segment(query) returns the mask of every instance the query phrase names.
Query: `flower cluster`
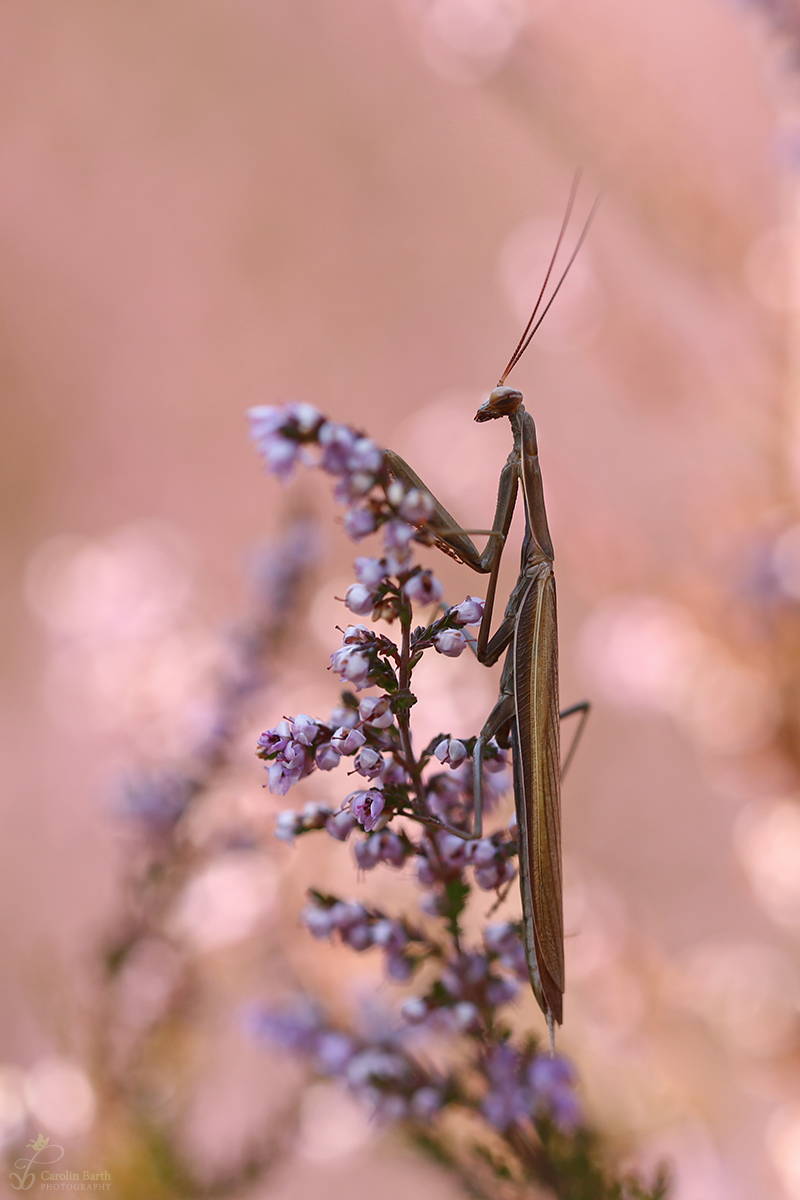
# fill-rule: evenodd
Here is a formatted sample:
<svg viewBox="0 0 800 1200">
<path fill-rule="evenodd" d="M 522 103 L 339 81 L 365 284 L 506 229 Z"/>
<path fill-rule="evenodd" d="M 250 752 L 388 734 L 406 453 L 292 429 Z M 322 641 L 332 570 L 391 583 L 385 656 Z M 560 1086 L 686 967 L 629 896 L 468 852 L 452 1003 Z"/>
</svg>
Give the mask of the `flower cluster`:
<svg viewBox="0 0 800 1200">
<path fill-rule="evenodd" d="M 342 599 L 351 614 L 400 625 L 397 642 L 361 624 L 348 625 L 330 667 L 349 688 L 325 722 L 303 714 L 284 718 L 260 737 L 257 752 L 267 765 L 269 789 L 281 795 L 316 770 L 330 771 L 344 761 L 361 782 L 336 808 L 314 802 L 279 816 L 277 835 L 287 841 L 321 828 L 340 842 L 352 837 L 359 870 L 370 871 L 382 864 L 399 870 L 415 859 L 417 881 L 423 890 L 418 920 L 392 916 L 375 907 L 312 890 L 300 919 L 315 939 L 335 939 L 358 953 L 380 950 L 389 981 L 414 988 L 380 1034 L 369 1037 L 329 1026 L 320 1008 L 301 998 L 283 1009 L 259 1010 L 250 1025 L 262 1039 L 305 1056 L 319 1074 L 337 1077 L 382 1120 L 400 1120 L 422 1128 L 427 1145 L 436 1146 L 439 1110 L 462 1108 L 492 1126 L 529 1180 L 552 1182 L 570 1156 L 561 1146 L 548 1158 L 549 1137 L 571 1138 L 581 1123 L 573 1070 L 564 1059 L 539 1054 L 535 1037 L 516 1045 L 504 1012 L 530 980 L 518 922 L 488 924 L 478 945 L 468 945 L 463 920 L 471 896 L 494 890 L 498 907 L 515 875 L 516 839 L 514 825 L 477 836 L 472 832 L 477 738 L 440 733 L 419 751 L 412 744 L 410 714 L 414 704 L 413 673 L 427 651 L 454 658 L 475 642 L 465 630 L 484 619 L 484 600 L 470 596 L 450 609 L 442 606 L 443 588 L 432 572 L 413 560 L 412 544 L 433 545 L 455 555 L 430 494 L 392 473 L 403 466 L 358 431 L 329 421 L 310 405 L 251 410 L 252 434 L 269 470 L 285 479 L 300 461 L 336 477 L 336 498 L 347 506 L 343 526 L 355 542 L 379 532 L 384 540 L 379 554 L 355 558 L 355 578 Z M 480 775 L 484 814 L 508 790 L 507 751 L 493 741 L 484 747 Z M 437 1071 L 410 1052 L 409 1043 L 446 1036 L 461 1043 L 451 1071 Z M 426 624 L 413 624 L 414 609 L 433 609 Z M 592 1168 L 598 1188 L 604 1188 L 602 1171 Z M 423 827 L 415 840 L 410 822 Z M 585 1196 L 611 1195 L 595 1189 Z"/>
<path fill-rule="evenodd" d="M 453 1079 L 424 1066 L 405 1050 L 400 1036 L 387 1034 L 371 1041 L 328 1026 L 319 1007 L 302 995 L 283 1008 L 253 1010 L 247 1014 L 247 1023 L 253 1034 L 269 1044 L 304 1056 L 310 1061 L 318 1074 L 339 1079 L 353 1095 L 368 1107 L 378 1121 L 387 1122 L 405 1119 L 424 1123 L 436 1115 L 444 1104 L 453 1101 L 457 1093 Z"/>
</svg>

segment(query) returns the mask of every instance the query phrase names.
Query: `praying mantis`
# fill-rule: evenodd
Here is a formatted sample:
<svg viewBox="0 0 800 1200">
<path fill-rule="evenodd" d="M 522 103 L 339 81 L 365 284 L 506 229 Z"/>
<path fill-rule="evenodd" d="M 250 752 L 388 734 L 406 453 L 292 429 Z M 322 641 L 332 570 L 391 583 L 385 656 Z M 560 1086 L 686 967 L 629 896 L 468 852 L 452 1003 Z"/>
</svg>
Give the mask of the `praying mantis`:
<svg viewBox="0 0 800 1200">
<path fill-rule="evenodd" d="M 564 950 L 560 780 L 571 760 L 589 710 L 585 701 L 559 713 L 557 620 L 553 548 L 547 522 L 535 424 L 524 407 L 522 393 L 504 383 L 527 348 L 559 290 L 585 238 L 601 197 L 597 198 L 573 253 L 540 316 L 536 319 L 570 218 L 580 174 L 575 177 L 556 246 L 532 315 L 497 385 L 473 418 L 479 422 L 509 417 L 514 444 L 500 476 L 495 515 L 491 530 L 467 530 L 460 527 L 408 464 L 393 451 L 385 451 L 390 472 L 408 486 L 430 494 L 434 511 L 424 524 L 440 547 L 476 572 L 489 575 L 484 612 L 474 649 L 479 662 L 491 667 L 507 649 L 498 699 L 481 730 L 474 749 L 474 824 L 472 832 L 450 830 L 465 839 L 482 836 L 482 775 L 484 748 L 491 739 L 511 748 L 519 847 L 519 871 L 523 916 L 523 940 L 532 989 L 548 1023 L 552 1046 L 555 1025 L 563 1022 Z M 511 593 L 500 628 L 490 637 L 500 563 L 520 487 L 524 504 L 525 529 L 518 580 Z M 581 712 L 581 721 L 563 767 L 560 758 L 560 718 Z M 489 536 L 483 553 L 478 552 L 469 534 Z"/>
</svg>

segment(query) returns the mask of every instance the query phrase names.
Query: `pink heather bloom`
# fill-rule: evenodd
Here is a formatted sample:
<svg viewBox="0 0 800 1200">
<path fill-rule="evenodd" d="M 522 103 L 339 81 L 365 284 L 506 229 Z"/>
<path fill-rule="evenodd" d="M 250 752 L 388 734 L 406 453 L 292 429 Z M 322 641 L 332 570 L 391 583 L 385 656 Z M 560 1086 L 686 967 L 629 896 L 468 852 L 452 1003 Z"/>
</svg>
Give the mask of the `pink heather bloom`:
<svg viewBox="0 0 800 1200">
<path fill-rule="evenodd" d="M 430 1012 L 428 1005 L 424 998 L 420 997 L 412 997 L 403 1003 L 401 1007 L 401 1013 L 404 1019 L 410 1024 L 421 1024 L 428 1016 Z"/>
<path fill-rule="evenodd" d="M 329 834 L 337 840 L 341 841 L 345 841 L 357 823 L 355 818 L 351 811 L 343 810 L 333 814 L 326 821 L 326 829 Z"/>
<path fill-rule="evenodd" d="M 406 522 L 398 519 L 393 519 L 384 524 L 384 543 L 387 550 L 405 551 L 411 538 L 415 532 L 414 527 Z"/>
<path fill-rule="evenodd" d="M 374 474 L 380 471 L 383 465 L 384 457 L 383 451 L 369 438 L 361 436 L 356 439 L 348 459 L 348 470 L 353 471 L 368 472 Z"/>
<path fill-rule="evenodd" d="M 474 625 L 479 624 L 483 617 L 485 601 L 477 597 L 468 596 L 461 604 L 451 609 L 451 614 L 460 625 Z"/>
<path fill-rule="evenodd" d="M 348 469 L 348 461 L 356 440 L 356 435 L 353 430 L 346 426 L 330 421 L 325 421 L 320 428 L 318 435 L 318 442 L 322 450 L 321 465 L 326 471 L 337 475 L 344 474 Z"/>
<path fill-rule="evenodd" d="M 349 798 L 352 810 L 358 822 L 362 825 L 366 832 L 372 832 L 384 808 L 385 802 L 382 791 L 376 788 L 371 788 L 367 790 L 354 792 Z"/>
<path fill-rule="evenodd" d="M 299 833 L 302 827 L 302 820 L 300 816 L 296 811 L 290 810 L 286 810 L 279 813 L 276 819 L 274 836 L 278 839 L 286 842 L 292 844 L 296 835 Z"/>
<path fill-rule="evenodd" d="M 434 636 L 434 646 L 437 652 L 445 656 L 454 658 L 459 656 L 466 649 L 467 643 L 464 634 L 459 630 L 444 630 Z"/>
<path fill-rule="evenodd" d="M 356 583 L 349 586 L 345 594 L 344 603 L 351 612 L 358 615 L 365 615 L 371 612 L 375 603 L 375 593 L 361 583 Z"/>
<path fill-rule="evenodd" d="M 278 725 L 263 732 L 258 739 L 257 747 L 262 757 L 280 753 L 284 750 L 292 738 L 292 728 L 290 722 L 282 720 Z"/>
<path fill-rule="evenodd" d="M 376 530 L 376 517 L 370 508 L 357 505 L 352 505 L 345 514 L 344 523 L 345 530 L 351 539 L 358 541 Z"/>
<path fill-rule="evenodd" d="M 416 525 L 423 523 L 433 515 L 434 509 L 434 501 L 429 492 L 418 489 L 412 489 L 406 494 L 399 507 L 399 513 L 406 520 Z"/>
<path fill-rule="evenodd" d="M 315 751 L 315 762 L 317 767 L 322 770 L 327 771 L 334 769 L 339 764 L 340 758 L 339 752 L 334 748 L 329 741 L 318 746 Z"/>
<path fill-rule="evenodd" d="M 457 767 L 467 756 L 467 750 L 463 743 L 456 739 L 445 739 L 436 746 L 434 753 L 435 757 L 444 765 L 446 764 L 453 768 Z"/>
<path fill-rule="evenodd" d="M 359 582 L 368 588 L 374 590 L 387 578 L 386 561 L 382 559 L 360 556 L 355 560 L 354 567 L 356 576 Z"/>
<path fill-rule="evenodd" d="M 374 697 L 366 697 L 360 701 L 358 712 L 362 722 L 374 728 L 385 729 L 392 725 L 394 718 L 391 708 L 390 698 L 386 696 Z"/>
<path fill-rule="evenodd" d="M 443 587 L 430 570 L 421 570 L 410 578 L 404 585 L 402 589 L 408 599 L 423 606 L 428 606 L 440 601 L 444 591 Z"/>
<path fill-rule="evenodd" d="M 332 735 L 331 745 L 337 753 L 344 756 L 353 754 L 367 741 L 365 736 L 359 729 L 341 727 Z"/>
<path fill-rule="evenodd" d="M 320 727 L 319 723 L 309 716 L 301 713 L 296 717 L 292 723 L 292 735 L 294 740 L 306 746 L 311 746 L 319 732 Z"/>
<path fill-rule="evenodd" d="M 331 655 L 331 665 L 333 670 L 340 675 L 341 680 L 352 682 L 358 689 L 368 685 L 370 670 L 370 662 L 368 656 L 360 652 L 353 646 L 344 646 Z"/>
<path fill-rule="evenodd" d="M 383 756 L 375 748 L 368 746 L 363 746 L 359 751 L 354 761 L 354 767 L 358 773 L 368 778 L 374 778 L 381 774 L 384 764 Z"/>
</svg>

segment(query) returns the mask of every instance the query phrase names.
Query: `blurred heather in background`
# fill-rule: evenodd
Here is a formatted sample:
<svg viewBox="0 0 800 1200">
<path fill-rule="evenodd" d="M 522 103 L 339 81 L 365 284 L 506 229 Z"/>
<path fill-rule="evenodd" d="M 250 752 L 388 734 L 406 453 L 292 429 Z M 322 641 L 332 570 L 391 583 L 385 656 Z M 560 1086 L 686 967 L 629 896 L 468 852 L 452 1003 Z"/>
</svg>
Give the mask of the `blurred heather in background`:
<svg viewBox="0 0 800 1200">
<path fill-rule="evenodd" d="M 303 472 L 285 492 L 264 475 L 245 435 L 244 408 L 294 397 L 361 428 L 408 459 L 464 525 L 486 527 L 508 433 L 470 420 L 508 358 L 536 291 L 576 164 L 585 167 L 584 205 L 599 186 L 609 193 L 573 274 L 514 379 L 536 419 L 559 584 L 563 703 L 590 696 L 596 707 L 563 796 L 568 986 L 561 1049 L 580 1066 L 582 1101 L 614 1158 L 649 1171 L 668 1158 L 677 1200 L 797 1200 L 800 1187 L 800 433 L 798 421 L 798 13 L 790 0 L 751 7 L 711 0 L 645 6 L 625 0 L 400 0 L 384 3 L 59 3 L 0 4 L 0 365 L 3 389 L 4 798 L 0 1122 L 10 1157 L 41 1129 L 65 1146 L 69 1169 L 108 1168 L 119 1196 L 200 1195 L 173 1154 L 176 1145 L 195 1179 L 223 1180 L 249 1161 L 263 1197 L 460 1195 L 451 1178 L 378 1130 L 328 1082 L 303 1089 L 301 1066 L 242 1036 L 241 1003 L 310 991 L 343 1016 L 396 995 L 379 960 L 311 939 L 297 924 L 309 884 L 397 912 L 408 902 L 409 878 L 386 867 L 356 883 L 349 847 L 318 836 L 290 850 L 271 836 L 283 801 L 265 792 L 254 740 L 288 713 L 329 711 L 340 689 L 327 669 L 354 553 L 332 515 L 325 482 Z M 428 665 L 419 735 L 479 726 L 496 697 L 497 676 L 463 657 Z M 340 802 L 340 782 L 320 774 L 298 785 L 299 801 Z M 470 572 L 435 557 L 449 599 L 477 590 Z M 499 590 L 507 595 L 517 561 L 509 552 Z M 265 621 L 264 589 L 285 598 Z M 287 641 L 286 608 L 305 631 Z M 542 1032 L 532 998 L 521 1016 Z"/>
</svg>

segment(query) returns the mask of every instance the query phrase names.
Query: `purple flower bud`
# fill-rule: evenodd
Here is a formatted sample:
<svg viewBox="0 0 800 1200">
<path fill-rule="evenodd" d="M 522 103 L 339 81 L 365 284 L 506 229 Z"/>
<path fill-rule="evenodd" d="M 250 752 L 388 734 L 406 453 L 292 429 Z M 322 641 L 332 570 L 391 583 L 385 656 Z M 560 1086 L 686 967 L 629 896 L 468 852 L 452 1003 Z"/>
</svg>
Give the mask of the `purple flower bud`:
<svg viewBox="0 0 800 1200">
<path fill-rule="evenodd" d="M 373 925 L 372 930 L 373 943 L 389 951 L 398 952 L 408 944 L 408 934 L 400 921 L 385 918 L 376 921 Z"/>
<path fill-rule="evenodd" d="M 470 856 L 470 843 L 454 834 L 446 833 L 438 833 L 436 837 L 438 850 L 441 858 L 446 865 L 452 868 L 459 869 L 466 865 Z"/>
<path fill-rule="evenodd" d="M 319 732 L 320 727 L 319 723 L 309 716 L 301 713 L 295 719 L 292 723 L 292 735 L 295 740 L 305 746 L 311 746 Z"/>
<path fill-rule="evenodd" d="M 303 806 L 303 825 L 304 829 L 313 828 L 322 828 L 331 813 L 330 807 L 320 802 L 310 801 Z"/>
<path fill-rule="evenodd" d="M 518 991 L 518 985 L 511 979 L 504 978 L 490 980 L 486 987 L 486 998 L 488 1003 L 493 1007 L 497 1007 L 510 1002 L 514 999 Z"/>
<path fill-rule="evenodd" d="M 533 1059 L 528 1070 L 528 1079 L 531 1086 L 539 1096 L 549 1097 L 558 1090 L 565 1087 L 574 1087 L 576 1080 L 574 1069 L 571 1063 L 566 1059 L 560 1056 L 540 1055 Z"/>
<path fill-rule="evenodd" d="M 435 504 L 429 492 L 418 489 L 411 489 L 406 494 L 399 506 L 399 513 L 406 520 L 415 525 L 419 525 L 430 519 L 435 510 Z"/>
<path fill-rule="evenodd" d="M 351 811 L 343 810 L 332 815 L 326 822 L 326 829 L 329 834 L 337 840 L 344 842 L 357 823 Z"/>
<path fill-rule="evenodd" d="M 302 827 L 302 822 L 298 813 L 291 810 L 286 810 L 278 814 L 276 820 L 274 836 L 278 839 L 286 842 L 292 845 L 295 837 Z"/>
<path fill-rule="evenodd" d="M 372 834 L 379 839 L 379 860 L 395 867 L 400 867 L 404 865 L 406 854 L 405 847 L 400 837 L 388 830 L 384 830 L 378 834 Z"/>
<path fill-rule="evenodd" d="M 494 862 L 497 856 L 497 845 L 489 838 L 484 838 L 472 843 L 471 861 L 477 866 L 482 866 Z"/>
<path fill-rule="evenodd" d="M 367 920 L 368 914 L 363 905 L 358 902 L 350 901 L 337 901 L 330 910 L 332 920 L 336 928 L 343 930 L 348 928 L 352 925 L 363 923 Z"/>
<path fill-rule="evenodd" d="M 322 414 L 312 405 L 302 402 L 294 402 L 284 407 L 286 423 L 295 428 L 302 434 L 307 434 L 312 432 L 322 419 Z"/>
<path fill-rule="evenodd" d="M 384 760 L 381 754 L 375 748 L 368 746 L 363 746 L 356 756 L 354 762 L 354 766 L 357 772 L 367 778 L 374 778 L 381 774 L 382 769 L 384 765 Z"/>
<path fill-rule="evenodd" d="M 414 527 L 406 522 L 398 519 L 394 519 L 387 522 L 384 526 L 384 545 L 388 551 L 398 551 L 403 552 L 407 551 L 409 541 L 415 532 Z"/>
<path fill-rule="evenodd" d="M 457 1028 L 465 1032 L 476 1029 L 479 1025 L 479 1011 L 476 1005 L 469 1001 L 460 1001 L 452 1007 L 452 1018 Z"/>
<path fill-rule="evenodd" d="M 353 646 L 345 645 L 331 654 L 331 665 L 333 670 L 340 675 L 341 681 L 348 681 L 353 683 L 357 689 L 367 685 L 370 673 L 370 661 L 367 655 L 359 651 Z"/>
<path fill-rule="evenodd" d="M 334 732 L 331 739 L 331 746 L 338 754 L 344 756 L 353 754 L 367 741 L 365 736 L 359 729 L 342 727 Z"/>
<path fill-rule="evenodd" d="M 412 1116 L 417 1120 L 427 1123 L 440 1111 L 443 1103 L 443 1097 L 439 1090 L 429 1085 L 416 1090 L 411 1097 L 410 1106 Z"/>
<path fill-rule="evenodd" d="M 372 944 L 372 935 L 371 930 L 368 924 L 363 923 L 361 924 L 355 924 L 342 931 L 342 940 L 356 951 L 361 952 L 369 948 Z"/>
<path fill-rule="evenodd" d="M 454 658 L 459 656 L 466 649 L 467 643 L 465 636 L 460 630 L 445 630 L 438 633 L 434 636 L 434 646 L 437 652 L 445 656 Z"/>
<path fill-rule="evenodd" d="M 359 582 L 349 586 L 345 594 L 344 603 L 351 612 L 358 615 L 365 615 L 372 611 L 376 598 L 375 593 Z"/>
<path fill-rule="evenodd" d="M 356 841 L 353 846 L 356 860 L 359 869 L 366 871 L 374 869 L 380 861 L 380 834 L 373 834 L 367 838 Z"/>
<path fill-rule="evenodd" d="M 337 475 L 344 474 L 348 469 L 348 460 L 356 440 L 356 435 L 353 430 L 346 426 L 329 421 L 325 421 L 318 431 L 318 442 L 322 450 L 321 465 L 325 471 Z"/>
<path fill-rule="evenodd" d="M 431 887 L 440 881 L 440 876 L 428 858 L 420 858 L 417 869 L 417 877 L 419 884 L 423 887 Z M 426 904 L 430 897 L 423 897 L 420 901 L 420 906 L 431 915 L 439 915 L 438 900 L 433 908 L 429 909 Z"/>
<path fill-rule="evenodd" d="M 496 757 L 488 758 L 484 758 L 483 765 L 485 771 L 492 773 L 498 773 L 506 769 L 508 757 L 508 751 L 502 748 L 498 747 Z"/>
<path fill-rule="evenodd" d="M 311 902 L 301 910 L 300 920 L 314 937 L 318 939 L 330 938 L 335 927 L 332 908 L 324 908 Z"/>
<path fill-rule="evenodd" d="M 352 811 L 360 824 L 364 827 L 365 831 L 369 832 L 373 830 L 384 808 L 385 800 L 382 791 L 376 788 L 372 788 L 367 790 L 354 792 L 349 798 Z"/>
<path fill-rule="evenodd" d="M 390 952 L 387 956 L 385 962 L 386 969 L 389 977 L 397 982 L 406 982 L 410 977 L 413 971 L 413 964 L 404 954 L 400 953 Z"/>
<path fill-rule="evenodd" d="M 263 1010 L 252 1013 L 248 1022 L 256 1036 L 262 1038 L 283 1049 L 301 1053 L 308 1053 L 314 1049 L 321 1026 L 320 1014 L 317 1006 L 303 996 L 295 999 L 291 1006 L 283 1010 Z"/>
<path fill-rule="evenodd" d="M 348 470 L 366 472 L 374 474 L 380 471 L 383 467 L 384 457 L 383 451 L 369 438 L 361 436 L 356 439 L 348 459 Z"/>
<path fill-rule="evenodd" d="M 315 763 L 318 768 L 326 771 L 334 769 L 339 764 L 340 758 L 339 752 L 334 748 L 330 742 L 326 742 L 317 747 L 315 753 Z"/>
<path fill-rule="evenodd" d="M 410 578 L 403 586 L 402 590 L 408 599 L 423 606 L 428 606 L 440 601 L 444 590 L 441 584 L 433 575 L 430 570 L 421 570 Z"/>
<path fill-rule="evenodd" d="M 355 561 L 354 565 L 356 576 L 359 582 L 369 589 L 374 590 L 387 578 L 386 563 L 384 559 L 373 558 L 360 556 Z"/>
<path fill-rule="evenodd" d="M 318 1068 L 323 1074 L 338 1075 L 344 1071 L 355 1053 L 355 1043 L 348 1035 L 335 1031 L 323 1031 L 316 1040 L 316 1056 Z"/>
<path fill-rule="evenodd" d="M 279 430 L 269 433 L 253 434 L 259 453 L 263 459 L 268 470 L 282 480 L 286 480 L 290 475 L 300 452 L 300 447 L 297 441 L 284 437 Z"/>
<path fill-rule="evenodd" d="M 269 790 L 278 795 L 285 795 L 292 786 L 301 779 L 302 771 L 300 766 L 290 765 L 281 761 L 277 761 L 269 765 L 268 772 L 268 782 Z"/>
<path fill-rule="evenodd" d="M 422 997 L 412 997 L 403 1003 L 401 1007 L 401 1014 L 407 1023 L 414 1025 L 420 1024 L 426 1020 L 430 1012 L 427 1002 Z"/>
<path fill-rule="evenodd" d="M 448 764 L 453 768 L 457 767 L 467 756 L 467 750 L 463 743 L 456 739 L 445 739 L 436 746 L 434 753 L 435 756 L 443 765 Z"/>
<path fill-rule="evenodd" d="M 379 729 L 385 729 L 392 725 L 394 719 L 391 707 L 390 697 L 385 696 L 362 698 L 359 705 L 359 715 L 363 723 Z"/>
<path fill-rule="evenodd" d="M 360 623 L 346 627 L 343 637 L 343 643 L 348 646 L 355 645 L 363 645 L 374 643 L 375 639 L 375 635 L 364 625 Z"/>
<path fill-rule="evenodd" d="M 257 753 L 262 757 L 267 757 L 283 751 L 290 740 L 292 735 L 291 725 L 287 720 L 283 720 L 275 727 L 267 730 L 260 735 L 257 745 Z"/>
<path fill-rule="evenodd" d="M 375 516 L 372 509 L 359 505 L 352 505 L 345 514 L 344 523 L 345 531 L 352 540 L 358 541 L 375 531 L 377 524 Z"/>
<path fill-rule="evenodd" d="M 477 597 L 468 596 L 461 604 L 452 608 L 449 612 L 459 625 L 474 625 L 479 624 L 483 617 L 485 601 Z"/>
</svg>

